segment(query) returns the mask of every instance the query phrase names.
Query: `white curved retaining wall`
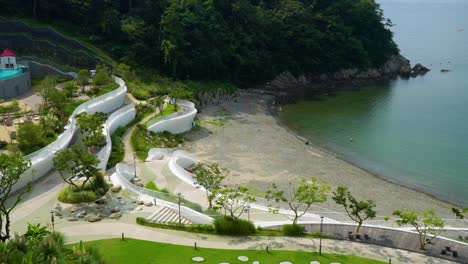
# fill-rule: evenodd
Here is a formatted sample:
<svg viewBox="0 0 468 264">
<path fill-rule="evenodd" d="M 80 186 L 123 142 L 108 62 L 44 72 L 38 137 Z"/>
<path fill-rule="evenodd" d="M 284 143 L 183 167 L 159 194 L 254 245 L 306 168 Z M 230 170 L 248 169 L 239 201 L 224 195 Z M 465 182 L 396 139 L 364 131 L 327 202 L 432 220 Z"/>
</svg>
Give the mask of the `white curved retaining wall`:
<svg viewBox="0 0 468 264">
<path fill-rule="evenodd" d="M 167 131 L 173 134 L 183 133 L 190 130 L 193 126 L 193 120 L 197 113 L 197 109 L 193 103 L 188 101 L 177 99 L 177 105 L 181 107 L 182 110 L 162 118 L 153 120 L 147 124 L 147 129 L 156 133 L 160 132 Z"/>
<path fill-rule="evenodd" d="M 102 170 L 102 172 L 106 172 L 107 164 L 111 154 L 112 148 L 112 143 L 111 136 L 119 126 L 125 126 L 129 123 L 135 118 L 136 114 L 135 104 L 132 103 L 128 105 L 121 108 L 110 115 L 107 120 L 104 126 L 104 133 L 106 137 L 106 144 L 97 155 L 97 157 L 100 161 L 98 168 Z"/>
<path fill-rule="evenodd" d="M 34 181 L 43 176 L 53 168 L 53 158 L 56 152 L 67 147 L 69 145 L 78 129 L 75 116 L 82 112 L 94 113 L 99 112 L 109 113 L 114 111 L 122 106 L 127 92 L 127 88 L 124 81 L 118 77 L 114 77 L 115 81 L 121 86 L 119 88 L 108 93 L 92 99 L 86 102 L 77 107 L 69 119 L 69 124 L 65 127 L 65 131 L 53 142 L 42 149 L 28 155 L 23 158 L 31 161 L 31 167 L 22 175 L 20 179 L 15 185 L 12 190 L 15 191 L 25 187 L 29 182 Z"/>
<path fill-rule="evenodd" d="M 120 185 L 124 188 L 130 191 L 139 196 L 140 200 L 146 200 L 153 201 L 155 198 L 157 201 L 157 205 L 167 207 L 175 211 L 179 210 L 178 209 L 178 204 L 166 201 L 161 199 L 154 193 L 158 193 L 157 192 L 141 187 L 132 184 L 129 180 L 133 178 L 134 175 L 129 166 L 121 163 L 116 165 L 116 172 L 112 176 L 112 181 Z M 213 218 L 192 209 L 185 206 L 181 206 L 181 215 L 195 223 L 208 224 L 213 223 Z M 168 193 L 163 195 L 169 195 Z"/>
<path fill-rule="evenodd" d="M 168 161 L 168 166 L 171 172 L 180 179 L 185 182 L 193 186 L 194 184 L 193 174 L 184 169 L 197 163 L 197 161 L 188 153 L 184 151 L 178 150 L 173 153 L 172 158 Z"/>
</svg>

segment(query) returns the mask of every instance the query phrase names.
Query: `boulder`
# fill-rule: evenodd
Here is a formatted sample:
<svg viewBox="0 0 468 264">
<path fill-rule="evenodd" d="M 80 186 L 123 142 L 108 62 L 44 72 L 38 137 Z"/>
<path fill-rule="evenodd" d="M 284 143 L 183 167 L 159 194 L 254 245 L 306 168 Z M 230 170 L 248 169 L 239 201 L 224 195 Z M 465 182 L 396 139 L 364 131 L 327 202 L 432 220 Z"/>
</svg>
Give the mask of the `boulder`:
<svg viewBox="0 0 468 264">
<path fill-rule="evenodd" d="M 430 71 L 430 69 L 426 67 L 419 63 L 417 63 L 412 69 L 410 75 L 410 76 L 414 78 L 415 77 L 421 75 L 423 75 Z"/>
<path fill-rule="evenodd" d="M 77 210 L 77 208 L 76 207 L 72 207 L 70 210 L 71 213 L 75 213 Z"/>
<path fill-rule="evenodd" d="M 138 201 L 137 205 L 138 204 L 139 205 L 143 205 L 144 203 L 142 200 Z"/>
<path fill-rule="evenodd" d="M 114 213 L 120 212 L 120 208 L 116 207 L 115 207 L 111 209 L 111 212 Z"/>
<path fill-rule="evenodd" d="M 88 215 L 85 219 L 86 221 L 91 222 L 97 222 L 102 220 L 99 216 L 93 215 Z"/>
<path fill-rule="evenodd" d="M 115 185 L 111 187 L 111 191 L 115 193 L 119 192 L 122 188 L 120 185 Z"/>
<path fill-rule="evenodd" d="M 74 222 L 74 221 L 78 221 L 78 219 L 74 217 L 69 217 L 71 218 L 67 218 L 67 221 Z"/>
<path fill-rule="evenodd" d="M 153 205 L 153 202 L 149 201 L 145 201 L 144 204 L 144 205 L 149 207 Z"/>
<path fill-rule="evenodd" d="M 111 219 L 120 219 L 118 218 L 122 217 L 122 213 L 118 212 L 114 212 L 116 213 L 112 213 L 111 216 L 110 214 L 108 218 Z"/>
<path fill-rule="evenodd" d="M 60 204 L 58 204 L 55 206 L 55 210 L 60 211 L 62 210 L 62 208 Z"/>
</svg>

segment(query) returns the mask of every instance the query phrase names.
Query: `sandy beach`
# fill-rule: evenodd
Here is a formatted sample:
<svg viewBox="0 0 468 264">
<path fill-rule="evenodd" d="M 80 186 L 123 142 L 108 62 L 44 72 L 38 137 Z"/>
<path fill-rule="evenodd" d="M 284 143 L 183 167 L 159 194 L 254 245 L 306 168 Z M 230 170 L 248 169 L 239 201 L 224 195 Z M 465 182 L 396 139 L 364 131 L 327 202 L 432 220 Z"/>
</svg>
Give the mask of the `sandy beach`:
<svg viewBox="0 0 468 264">
<path fill-rule="evenodd" d="M 377 205 L 378 215 L 389 217 L 394 210 L 402 208 L 413 208 L 419 211 L 429 208 L 434 209 L 441 215 L 448 218 L 453 218 L 451 211 L 452 205 L 425 194 L 387 181 L 315 147 L 307 145 L 289 130 L 279 124 L 273 115 L 268 111 L 267 106 L 268 97 L 248 94 L 241 94 L 236 101 L 232 100 L 224 102 L 219 105 L 211 105 L 204 108 L 198 116 L 202 128 L 188 134 L 188 148 L 201 162 L 217 162 L 231 172 L 225 184 L 241 184 L 261 190 L 269 187 L 274 182 L 280 185 L 290 181 L 294 182 L 304 178 L 316 177 L 324 179 L 333 187 L 344 185 L 348 186 L 352 193 L 362 199 L 373 199 Z M 334 210 L 340 210 L 331 199 L 321 206 Z"/>
</svg>

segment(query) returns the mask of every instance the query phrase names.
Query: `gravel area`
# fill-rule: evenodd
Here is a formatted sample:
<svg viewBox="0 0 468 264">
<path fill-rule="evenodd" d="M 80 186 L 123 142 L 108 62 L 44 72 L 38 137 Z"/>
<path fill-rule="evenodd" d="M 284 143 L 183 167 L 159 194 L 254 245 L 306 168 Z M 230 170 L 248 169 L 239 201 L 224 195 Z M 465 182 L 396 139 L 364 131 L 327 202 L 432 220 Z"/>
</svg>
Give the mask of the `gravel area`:
<svg viewBox="0 0 468 264">
<path fill-rule="evenodd" d="M 349 163 L 304 143 L 300 140 L 288 129 L 280 125 L 267 109 L 268 97 L 243 93 L 236 99 L 205 107 L 198 116 L 201 127 L 187 134 L 189 150 L 200 160 L 206 162 L 217 162 L 231 171 L 230 175 L 226 180 L 226 184 L 240 184 L 257 187 L 261 190 L 269 187 L 273 183 L 282 184 L 291 181 L 295 182 L 303 178 L 317 177 L 325 179 L 333 187 L 344 185 L 348 186 L 355 195 L 363 199 L 372 199 L 376 202 L 379 216 L 389 216 L 396 209 L 409 207 L 418 210 L 433 208 L 445 217 L 454 218 L 450 211 L 452 205 L 438 200 L 426 194 L 391 183 Z M 323 206 L 333 210 L 340 210 L 330 198 Z"/>
</svg>

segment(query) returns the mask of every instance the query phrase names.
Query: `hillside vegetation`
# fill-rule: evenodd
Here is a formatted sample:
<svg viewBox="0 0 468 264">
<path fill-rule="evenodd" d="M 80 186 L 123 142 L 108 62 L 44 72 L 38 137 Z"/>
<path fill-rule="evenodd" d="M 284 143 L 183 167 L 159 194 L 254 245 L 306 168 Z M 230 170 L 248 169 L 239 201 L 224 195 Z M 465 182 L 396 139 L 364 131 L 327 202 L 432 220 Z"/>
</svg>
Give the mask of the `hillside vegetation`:
<svg viewBox="0 0 468 264">
<path fill-rule="evenodd" d="M 392 55 L 398 53 L 398 49 L 392 39 L 391 22 L 385 19 L 379 5 L 372 0 L 274 0 L 270 1 L 248 0 L 124 0 L 116 1 L 94 0 L 30 0 L 26 1 L 9 1 L 4 3 L 0 12 L 2 16 L 33 18 L 43 23 L 58 24 L 69 32 L 86 37 L 87 41 L 108 51 L 114 59 L 134 68 L 154 68 L 165 75 L 180 79 L 207 80 L 229 80 L 238 83 L 248 83 L 265 81 L 284 71 L 288 70 L 295 74 L 331 72 L 344 68 L 355 67 L 363 68 L 380 65 Z"/>
</svg>

